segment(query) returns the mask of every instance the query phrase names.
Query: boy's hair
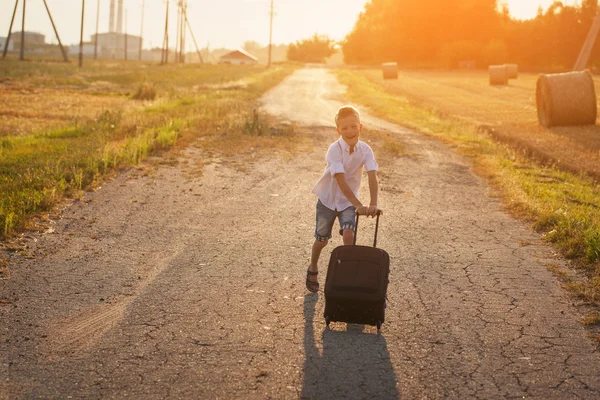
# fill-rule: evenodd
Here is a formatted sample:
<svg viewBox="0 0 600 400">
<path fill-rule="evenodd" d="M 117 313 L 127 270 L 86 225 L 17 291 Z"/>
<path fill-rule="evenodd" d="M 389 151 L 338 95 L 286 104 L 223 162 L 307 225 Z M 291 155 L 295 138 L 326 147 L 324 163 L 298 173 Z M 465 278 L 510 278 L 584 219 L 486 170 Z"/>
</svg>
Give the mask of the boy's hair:
<svg viewBox="0 0 600 400">
<path fill-rule="evenodd" d="M 335 116 L 335 122 L 337 127 L 338 123 L 338 119 L 346 117 L 350 115 L 355 115 L 359 120 L 360 122 L 360 115 L 358 110 L 353 106 L 349 105 L 346 105 L 339 108 Z"/>
</svg>

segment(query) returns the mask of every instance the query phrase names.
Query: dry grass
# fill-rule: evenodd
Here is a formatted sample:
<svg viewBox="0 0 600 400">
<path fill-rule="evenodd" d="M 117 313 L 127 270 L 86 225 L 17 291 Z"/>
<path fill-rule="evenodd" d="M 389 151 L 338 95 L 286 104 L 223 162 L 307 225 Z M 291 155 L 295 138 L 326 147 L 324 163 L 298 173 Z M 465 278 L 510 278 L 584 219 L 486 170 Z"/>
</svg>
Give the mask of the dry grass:
<svg viewBox="0 0 600 400">
<path fill-rule="evenodd" d="M 600 325 L 600 313 L 598 312 L 593 312 L 584 317 L 583 321 L 584 325 Z"/>
<path fill-rule="evenodd" d="M 362 134 L 363 138 L 360 140 L 365 140 L 371 145 L 372 140 L 374 140 L 380 148 L 387 156 L 396 157 L 407 154 L 404 143 L 399 140 L 397 136 L 389 133 L 375 130 L 370 130 Z"/>
<path fill-rule="evenodd" d="M 139 85 L 137 91 L 133 94 L 132 98 L 136 100 L 154 100 L 157 95 L 156 91 L 154 87 L 150 82 L 144 82 Z"/>
<path fill-rule="evenodd" d="M 22 135 L 42 130 L 50 130 L 70 124 L 91 121 L 101 112 L 105 110 L 129 110 L 140 106 L 122 96 L 99 95 L 93 90 L 81 90 L 58 88 L 35 87 L 25 82 L 8 81 L 0 84 L 0 136 L 13 135 Z"/>
<path fill-rule="evenodd" d="M 8 261 L 6 260 L 2 254 L 0 254 L 0 280 L 4 279 L 8 279 L 9 277 Z"/>
<path fill-rule="evenodd" d="M 600 126 L 587 126 L 544 128 L 538 124 L 535 99 L 537 74 L 520 73 L 518 79 L 510 81 L 508 86 L 490 86 L 488 82 L 488 73 L 484 71 L 454 72 L 401 71 L 398 80 L 382 80 L 380 69 L 356 71 L 374 82 L 378 82 L 388 92 L 405 99 L 412 104 L 429 108 L 442 115 L 448 115 L 474 125 L 487 132 L 496 139 L 517 147 L 522 151 L 544 163 L 558 165 L 565 170 L 578 173 L 582 171 L 600 180 Z M 600 79 L 595 79 L 595 85 L 600 91 Z"/>
</svg>

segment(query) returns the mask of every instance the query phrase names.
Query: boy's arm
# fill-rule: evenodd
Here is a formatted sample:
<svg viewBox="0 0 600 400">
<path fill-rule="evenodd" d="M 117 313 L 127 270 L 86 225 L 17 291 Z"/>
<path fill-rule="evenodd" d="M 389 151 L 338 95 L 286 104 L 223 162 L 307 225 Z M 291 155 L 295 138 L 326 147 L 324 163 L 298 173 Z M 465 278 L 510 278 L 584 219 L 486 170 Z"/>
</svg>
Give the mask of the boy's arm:
<svg viewBox="0 0 600 400">
<path fill-rule="evenodd" d="M 357 214 L 368 214 L 369 208 L 363 205 L 356 197 L 353 192 L 348 185 L 345 178 L 345 173 L 338 173 L 334 175 L 339 187 L 342 192 L 351 203 L 355 207 Z"/>
<path fill-rule="evenodd" d="M 376 170 L 367 171 L 369 187 L 370 195 L 370 205 L 368 209 L 368 215 L 375 216 L 379 210 L 377 206 L 378 198 L 378 182 L 376 172 Z"/>
</svg>

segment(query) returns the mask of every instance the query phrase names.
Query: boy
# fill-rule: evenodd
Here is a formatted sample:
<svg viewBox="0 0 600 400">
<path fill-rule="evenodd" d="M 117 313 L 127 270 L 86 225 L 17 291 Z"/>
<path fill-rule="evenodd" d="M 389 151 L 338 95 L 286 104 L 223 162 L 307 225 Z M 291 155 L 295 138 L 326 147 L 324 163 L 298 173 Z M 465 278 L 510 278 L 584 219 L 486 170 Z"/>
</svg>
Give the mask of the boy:
<svg viewBox="0 0 600 400">
<path fill-rule="evenodd" d="M 379 210 L 377 206 L 378 186 L 376 172 L 378 167 L 372 149 L 364 142 L 358 140 L 363 127 L 358 110 L 352 106 L 342 106 L 335 115 L 336 129 L 339 135 L 339 139 L 329 146 L 326 156 L 327 166 L 322 176 L 311 191 L 317 195 L 315 241 L 312 247 L 311 258 L 306 277 L 306 288 L 315 294 L 319 289 L 319 284 L 317 279 L 318 269 L 318 260 L 322 250 L 327 244 L 332 235 L 332 229 L 336 216 L 339 220 L 340 230 L 345 246 L 354 243 L 355 217 L 356 213 L 363 215 L 375 216 Z M 370 195 L 369 207 L 364 205 L 358 200 L 358 193 L 361 182 L 363 166 L 367 171 Z"/>
</svg>

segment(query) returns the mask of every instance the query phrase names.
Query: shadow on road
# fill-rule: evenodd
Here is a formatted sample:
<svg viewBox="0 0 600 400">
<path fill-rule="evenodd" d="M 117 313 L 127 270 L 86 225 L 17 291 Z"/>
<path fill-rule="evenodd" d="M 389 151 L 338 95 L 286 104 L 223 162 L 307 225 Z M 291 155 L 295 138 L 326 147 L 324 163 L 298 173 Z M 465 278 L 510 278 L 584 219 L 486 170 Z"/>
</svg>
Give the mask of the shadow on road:
<svg viewBox="0 0 600 400">
<path fill-rule="evenodd" d="M 374 398 L 399 399 L 400 395 L 396 387 L 396 379 L 388 351 L 385 337 L 380 334 L 363 332 L 363 326 L 352 324 L 347 325 L 339 323 L 331 325 L 333 329 L 327 328 L 323 318 L 322 325 L 317 323 L 318 330 L 322 330 L 322 351 L 320 351 L 315 335 L 315 311 L 318 299 L 317 295 L 307 294 L 304 299 L 305 332 L 304 341 L 305 359 L 303 373 L 302 399 L 339 398 Z M 317 321 L 322 320 L 318 315 Z"/>
</svg>

